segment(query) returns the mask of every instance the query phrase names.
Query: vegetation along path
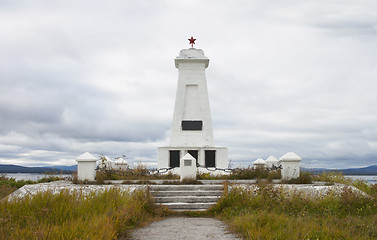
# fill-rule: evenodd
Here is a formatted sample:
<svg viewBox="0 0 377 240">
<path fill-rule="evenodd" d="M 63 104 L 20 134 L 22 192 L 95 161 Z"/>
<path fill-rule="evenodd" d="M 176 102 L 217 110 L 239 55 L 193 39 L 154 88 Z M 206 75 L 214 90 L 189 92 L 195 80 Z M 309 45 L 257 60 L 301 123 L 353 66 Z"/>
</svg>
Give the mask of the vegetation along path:
<svg viewBox="0 0 377 240">
<path fill-rule="evenodd" d="M 212 218 L 200 218 L 178 217 L 172 217 L 153 223 L 146 227 L 137 230 L 132 233 L 131 238 L 137 240 L 152 239 L 156 240 L 183 239 L 192 239 L 201 240 L 207 239 L 226 240 L 239 239 L 236 235 L 229 233 L 226 229 L 226 225 L 222 222 L 216 219 Z"/>
</svg>

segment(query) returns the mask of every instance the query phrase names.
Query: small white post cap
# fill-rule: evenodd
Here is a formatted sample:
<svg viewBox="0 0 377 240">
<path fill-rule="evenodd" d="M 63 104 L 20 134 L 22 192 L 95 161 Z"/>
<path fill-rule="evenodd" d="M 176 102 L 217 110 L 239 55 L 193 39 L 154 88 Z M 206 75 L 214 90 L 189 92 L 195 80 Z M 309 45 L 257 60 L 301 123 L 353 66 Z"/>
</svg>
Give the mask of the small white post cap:
<svg viewBox="0 0 377 240">
<path fill-rule="evenodd" d="M 88 152 L 86 152 L 84 153 L 77 158 L 76 161 L 97 161 L 97 158 Z"/>
<path fill-rule="evenodd" d="M 252 163 L 255 165 L 265 165 L 266 163 L 266 161 L 260 158 L 256 160 Z"/>
<path fill-rule="evenodd" d="M 267 162 L 277 163 L 278 161 L 278 159 L 271 155 L 272 156 L 270 156 L 266 159 L 266 163 Z"/>
<path fill-rule="evenodd" d="M 287 153 L 280 158 L 280 161 L 301 161 L 302 159 L 301 157 L 296 154 L 292 152 L 289 152 Z"/>
</svg>

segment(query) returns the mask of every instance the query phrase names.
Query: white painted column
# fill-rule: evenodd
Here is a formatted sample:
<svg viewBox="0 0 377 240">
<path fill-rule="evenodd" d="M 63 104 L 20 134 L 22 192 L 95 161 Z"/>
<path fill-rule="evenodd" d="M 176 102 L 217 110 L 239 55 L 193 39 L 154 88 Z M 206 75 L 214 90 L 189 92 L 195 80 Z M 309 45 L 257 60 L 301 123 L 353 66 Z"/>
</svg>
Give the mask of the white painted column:
<svg viewBox="0 0 377 240">
<path fill-rule="evenodd" d="M 287 153 L 280 158 L 280 163 L 282 167 L 281 171 L 282 179 L 284 180 L 288 180 L 294 178 L 298 178 L 300 175 L 300 161 L 303 159 L 296 154 L 292 152 L 288 152 L 290 153 Z"/>
<path fill-rule="evenodd" d="M 96 166 L 97 158 L 88 152 L 85 152 L 85 153 L 81 155 L 76 159 L 78 166 L 78 180 L 82 181 L 86 180 L 89 181 L 93 181 L 95 180 L 96 172 Z"/>
</svg>

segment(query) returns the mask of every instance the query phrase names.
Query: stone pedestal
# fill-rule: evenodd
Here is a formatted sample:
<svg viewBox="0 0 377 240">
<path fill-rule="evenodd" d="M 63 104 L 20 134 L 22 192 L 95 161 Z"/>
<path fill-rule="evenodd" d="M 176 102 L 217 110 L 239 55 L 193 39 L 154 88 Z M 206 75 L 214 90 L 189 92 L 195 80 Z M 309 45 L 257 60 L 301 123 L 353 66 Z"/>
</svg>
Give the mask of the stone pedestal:
<svg viewBox="0 0 377 240">
<path fill-rule="evenodd" d="M 89 181 L 93 181 L 95 180 L 96 172 L 96 166 L 97 158 L 88 152 L 85 152 L 85 153 L 81 155 L 76 159 L 78 166 L 78 180 L 82 181 L 86 180 Z"/>
<path fill-rule="evenodd" d="M 294 178 L 298 178 L 300 175 L 300 161 L 303 159 L 291 151 L 280 158 L 280 163 L 282 168 L 281 173 L 283 181 L 284 180 L 288 180 Z"/>
<path fill-rule="evenodd" d="M 196 174 L 197 170 L 196 163 L 196 159 L 188 153 L 187 154 L 183 156 L 180 160 L 180 179 L 181 183 L 184 179 L 189 180 L 187 179 L 196 180 Z"/>
</svg>

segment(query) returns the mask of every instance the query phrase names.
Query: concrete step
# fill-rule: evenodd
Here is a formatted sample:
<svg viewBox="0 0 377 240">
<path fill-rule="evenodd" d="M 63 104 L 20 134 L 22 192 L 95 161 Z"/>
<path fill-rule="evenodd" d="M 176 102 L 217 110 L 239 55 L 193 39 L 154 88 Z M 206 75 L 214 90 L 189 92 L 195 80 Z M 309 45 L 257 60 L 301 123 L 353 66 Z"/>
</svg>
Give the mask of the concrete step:
<svg viewBox="0 0 377 240">
<path fill-rule="evenodd" d="M 156 197 L 154 198 L 157 204 L 158 203 L 172 203 L 176 202 L 195 203 L 210 203 L 217 202 L 221 196 L 169 196 L 167 197 Z"/>
<path fill-rule="evenodd" d="M 151 194 L 156 197 L 175 196 L 221 196 L 223 193 L 223 191 L 204 191 L 200 190 L 202 191 L 151 191 Z"/>
<path fill-rule="evenodd" d="M 188 211 L 193 212 L 193 211 L 198 212 L 203 212 L 207 210 L 208 209 L 174 209 L 174 212 L 184 212 Z"/>
<path fill-rule="evenodd" d="M 211 190 L 222 190 L 224 189 L 223 185 L 151 185 L 150 188 L 153 191 L 181 191 L 183 190 L 188 191 L 193 190 L 191 191 L 206 190 L 204 191 Z"/>
<path fill-rule="evenodd" d="M 174 203 L 162 203 L 161 205 L 168 207 L 171 210 L 178 211 L 176 210 L 183 211 L 193 211 L 202 210 L 202 211 L 206 210 L 217 203 L 218 202 L 206 203 L 190 203 L 180 202 L 176 202 Z"/>
<path fill-rule="evenodd" d="M 216 204 L 223 194 L 224 189 L 223 185 L 214 184 L 212 185 L 154 185 L 150 186 L 150 191 L 154 198 L 157 204 L 163 205 L 174 211 L 203 211 L 207 210 L 211 206 Z"/>
</svg>

